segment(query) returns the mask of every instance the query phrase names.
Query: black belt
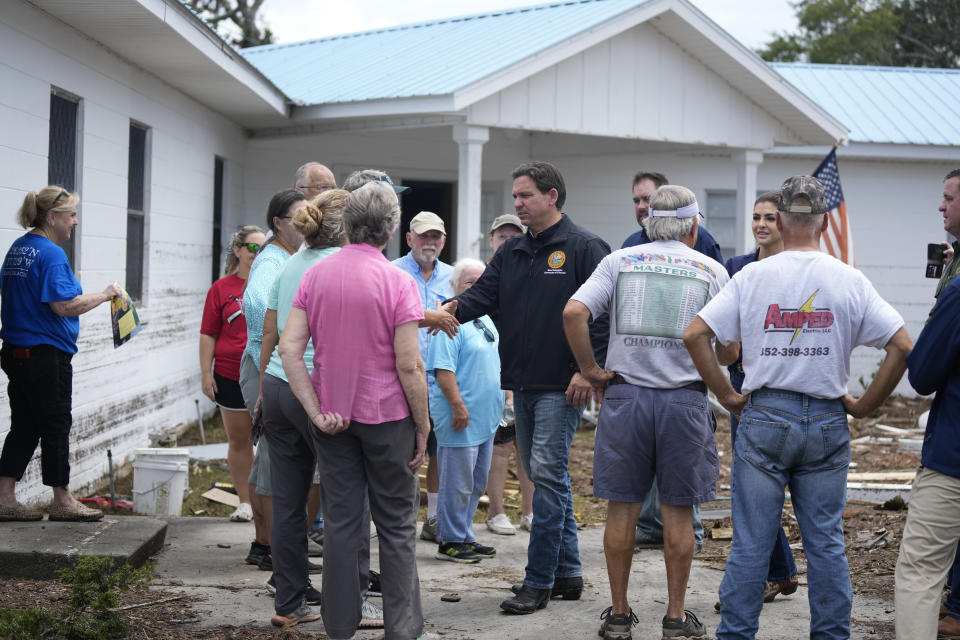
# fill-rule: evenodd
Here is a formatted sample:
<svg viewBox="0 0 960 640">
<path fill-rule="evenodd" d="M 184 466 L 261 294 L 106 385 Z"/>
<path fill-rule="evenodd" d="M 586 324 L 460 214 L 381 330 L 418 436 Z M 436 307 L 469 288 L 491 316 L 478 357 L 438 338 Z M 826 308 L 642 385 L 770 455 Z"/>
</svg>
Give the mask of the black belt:
<svg viewBox="0 0 960 640">
<path fill-rule="evenodd" d="M 704 382 L 700 381 L 696 381 L 682 386 L 681 388 L 697 391 L 703 393 L 707 393 L 707 388 Z M 615 374 L 613 378 L 608 381 L 608 386 L 622 384 L 631 384 L 619 374 Z"/>
</svg>

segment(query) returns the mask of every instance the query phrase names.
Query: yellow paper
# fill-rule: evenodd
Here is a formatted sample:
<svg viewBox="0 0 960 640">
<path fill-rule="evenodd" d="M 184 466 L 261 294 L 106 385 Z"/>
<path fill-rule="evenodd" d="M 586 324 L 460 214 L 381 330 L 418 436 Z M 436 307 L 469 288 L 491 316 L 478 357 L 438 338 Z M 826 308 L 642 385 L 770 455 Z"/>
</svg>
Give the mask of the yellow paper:
<svg viewBox="0 0 960 640">
<path fill-rule="evenodd" d="M 136 326 L 134 315 L 131 310 L 120 316 L 118 320 L 118 325 L 121 339 L 130 334 Z"/>
</svg>

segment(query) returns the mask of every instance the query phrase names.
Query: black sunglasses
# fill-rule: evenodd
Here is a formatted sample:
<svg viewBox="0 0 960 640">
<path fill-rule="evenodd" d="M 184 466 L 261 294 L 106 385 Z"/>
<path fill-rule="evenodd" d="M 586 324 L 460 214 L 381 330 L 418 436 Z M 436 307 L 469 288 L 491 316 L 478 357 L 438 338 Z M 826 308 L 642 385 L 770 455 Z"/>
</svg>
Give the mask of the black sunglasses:
<svg viewBox="0 0 960 640">
<path fill-rule="evenodd" d="M 68 191 L 62 190 L 61 191 L 54 200 L 52 204 L 51 205 L 51 209 L 55 206 L 58 201 L 65 195 L 69 197 Z"/>
<path fill-rule="evenodd" d="M 486 327 L 484 323 L 479 319 L 475 319 L 473 322 L 474 326 L 479 330 L 482 331 L 484 336 L 488 342 L 494 342 L 496 339 L 494 335 L 490 329 Z"/>
</svg>

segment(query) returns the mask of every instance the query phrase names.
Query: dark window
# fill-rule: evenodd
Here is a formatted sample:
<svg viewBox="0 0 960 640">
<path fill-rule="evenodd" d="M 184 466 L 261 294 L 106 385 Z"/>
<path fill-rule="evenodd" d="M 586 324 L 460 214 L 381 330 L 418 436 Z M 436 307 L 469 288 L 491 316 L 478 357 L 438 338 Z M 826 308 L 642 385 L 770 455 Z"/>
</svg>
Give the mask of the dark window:
<svg viewBox="0 0 960 640">
<path fill-rule="evenodd" d="M 48 159 L 48 184 L 59 185 L 72 192 L 77 189 L 77 166 L 78 124 L 79 104 L 78 100 L 56 93 L 51 93 Z M 72 266 L 76 268 L 75 262 L 76 230 L 71 235 L 70 240 L 62 246 L 68 257 Z"/>
<path fill-rule="evenodd" d="M 133 299 L 141 300 L 143 296 L 144 250 L 146 164 L 147 128 L 131 123 L 129 131 L 128 186 L 126 253 L 126 289 Z"/>
<path fill-rule="evenodd" d="M 212 272 L 212 282 L 220 277 L 222 248 L 221 237 L 223 210 L 223 192 L 224 170 L 224 160 L 219 157 L 215 157 L 213 204 L 213 226 L 212 253 L 213 257 Z"/>
</svg>

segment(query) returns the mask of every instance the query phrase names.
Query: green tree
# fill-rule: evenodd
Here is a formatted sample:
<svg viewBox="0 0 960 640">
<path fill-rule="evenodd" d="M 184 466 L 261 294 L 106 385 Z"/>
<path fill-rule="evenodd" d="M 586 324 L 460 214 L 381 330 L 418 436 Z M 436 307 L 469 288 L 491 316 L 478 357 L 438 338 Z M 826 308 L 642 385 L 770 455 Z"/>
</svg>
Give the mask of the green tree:
<svg viewBox="0 0 960 640">
<path fill-rule="evenodd" d="M 265 0 L 186 0 L 186 4 L 198 13 L 226 39 L 236 46 L 243 48 L 273 43 L 273 35 L 269 28 L 263 25 L 257 14 Z"/>
<path fill-rule="evenodd" d="M 817 63 L 884 65 L 896 64 L 897 57 L 897 39 L 904 21 L 900 6 L 893 0 L 800 0 L 794 4 L 799 25 L 799 34 L 780 33 L 758 53 L 768 61 L 807 61 Z"/>
<path fill-rule="evenodd" d="M 898 47 L 896 64 L 906 66 L 954 68 L 960 67 L 960 0 L 905 0 L 900 7 L 903 20 L 897 41 Z"/>
</svg>

